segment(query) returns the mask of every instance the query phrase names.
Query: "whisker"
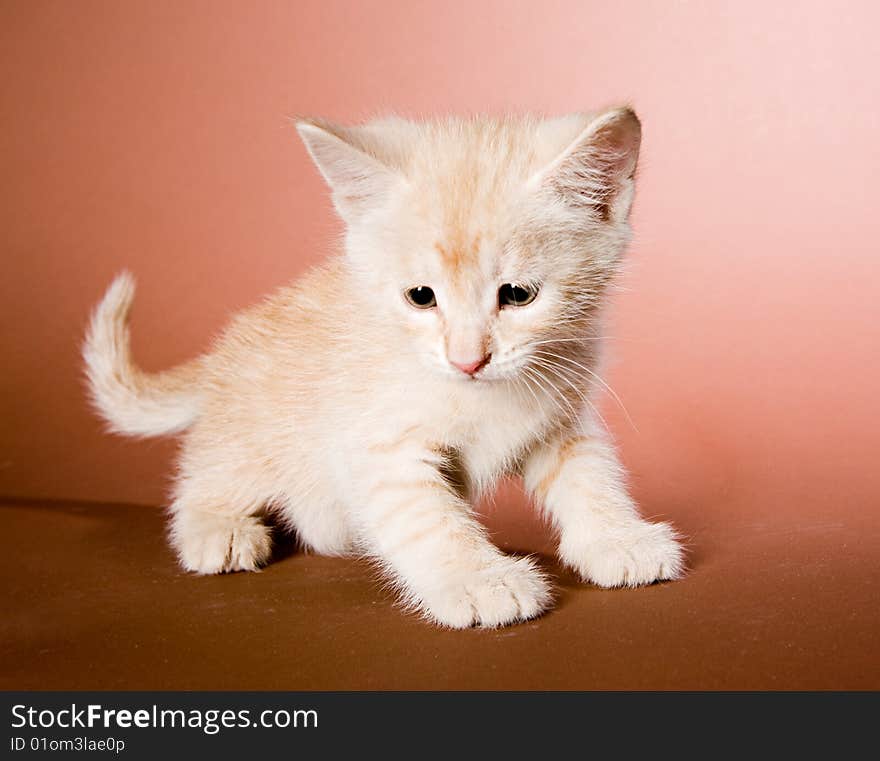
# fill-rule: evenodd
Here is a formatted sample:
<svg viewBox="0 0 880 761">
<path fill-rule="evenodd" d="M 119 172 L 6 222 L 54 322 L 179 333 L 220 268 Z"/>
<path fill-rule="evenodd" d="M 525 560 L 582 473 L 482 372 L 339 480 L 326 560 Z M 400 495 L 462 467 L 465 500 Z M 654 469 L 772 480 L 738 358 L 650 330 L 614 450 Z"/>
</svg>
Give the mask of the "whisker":
<svg viewBox="0 0 880 761">
<path fill-rule="evenodd" d="M 538 341 L 529 342 L 529 346 L 536 346 L 559 343 L 570 342 L 581 343 L 587 341 L 593 341 L 616 340 L 612 337 L 608 336 L 599 336 L 595 337 L 591 336 L 584 336 L 582 337 L 563 337 Z"/>
<path fill-rule="evenodd" d="M 560 413 L 571 422 L 577 421 L 578 417 L 577 412 L 566 397 L 546 377 L 542 378 L 534 369 L 526 366 L 522 370 L 529 375 L 547 396 L 556 406 Z M 561 397 L 568 407 L 571 414 L 567 415 L 558 398 Z M 543 382 L 546 381 L 556 393 L 549 392 Z"/>
<path fill-rule="evenodd" d="M 541 404 L 537 396 L 531 386 L 526 379 L 522 376 L 518 376 L 517 381 L 523 380 L 525 387 L 529 392 L 534 400 L 536 405 L 536 409 L 540 409 L 542 405 Z"/>
<path fill-rule="evenodd" d="M 559 402 L 560 397 L 568 408 L 571 414 L 568 418 L 570 422 L 576 422 L 580 416 L 574 406 L 568 398 L 550 378 L 538 372 L 536 368 L 529 368 L 529 369 L 537 384 L 538 382 L 552 400 L 556 402 L 559 411 L 564 413 L 562 406 Z M 553 393 L 547 392 L 546 387 L 543 382 L 547 383 L 553 391 Z M 582 395 L 578 394 L 579 398 L 583 399 Z"/>
<path fill-rule="evenodd" d="M 587 405 L 601 422 L 606 431 L 610 434 L 611 432 L 607 422 L 602 414 L 589 398 L 588 395 L 571 382 L 564 374 L 568 369 L 553 363 L 549 362 L 545 360 L 537 359 L 536 364 L 558 375 L 561 379 L 566 380 L 575 391 L 582 402 Z M 557 387 L 548 378 L 544 378 L 555 388 Z M 583 379 L 582 377 L 574 372 L 574 377 Z M 557 388 L 557 393 L 561 393 Z"/>
<path fill-rule="evenodd" d="M 566 361 L 582 369 L 588 373 L 608 391 L 620 407 L 632 428 L 638 433 L 638 429 L 625 406 L 619 396 L 613 389 L 599 374 L 580 363 L 570 358 L 550 352 L 539 350 L 536 353 Z"/>
</svg>

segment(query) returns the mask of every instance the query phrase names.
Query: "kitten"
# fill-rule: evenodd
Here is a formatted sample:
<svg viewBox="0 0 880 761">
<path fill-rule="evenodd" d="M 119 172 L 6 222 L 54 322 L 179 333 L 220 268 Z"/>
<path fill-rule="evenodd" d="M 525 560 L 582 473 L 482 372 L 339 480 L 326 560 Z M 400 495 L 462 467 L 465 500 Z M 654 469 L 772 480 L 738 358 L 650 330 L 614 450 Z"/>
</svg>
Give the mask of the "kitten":
<svg viewBox="0 0 880 761">
<path fill-rule="evenodd" d="M 629 237 L 628 219 L 640 140 L 640 122 L 629 108 L 553 119 L 445 119 L 420 124 L 394 118 L 352 128 L 301 120 L 297 129 L 329 187 L 346 228 L 344 253 L 234 319 L 210 352 L 178 368 L 148 376 L 131 363 L 127 322 L 135 285 L 127 273 L 117 277 L 94 312 L 83 350 L 93 404 L 115 432 L 135 436 L 184 433 L 171 509 L 170 539 L 184 569 L 203 574 L 256 569 L 270 558 L 271 534 L 262 517 L 276 514 L 315 552 L 336 555 L 358 552 L 377 560 L 407 603 L 438 624 L 450 627 L 499 626 L 535 617 L 551 603 L 549 583 L 531 558 L 507 556 L 492 544 L 470 505 L 503 474 L 518 473 L 559 534 L 559 557 L 584 579 L 604 587 L 633 586 L 681 576 L 684 557 L 670 525 L 642 521 L 624 485 L 624 472 L 589 402 L 595 387 L 601 305 Z"/>
</svg>

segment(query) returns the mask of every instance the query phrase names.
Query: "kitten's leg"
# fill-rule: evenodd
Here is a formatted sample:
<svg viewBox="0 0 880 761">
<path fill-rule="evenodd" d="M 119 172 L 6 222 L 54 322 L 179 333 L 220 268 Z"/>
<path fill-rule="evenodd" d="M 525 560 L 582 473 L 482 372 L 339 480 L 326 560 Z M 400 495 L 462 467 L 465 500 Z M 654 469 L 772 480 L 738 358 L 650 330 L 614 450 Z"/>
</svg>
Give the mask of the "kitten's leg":
<svg viewBox="0 0 880 761">
<path fill-rule="evenodd" d="M 585 579 L 604 587 L 636 586 L 660 580 L 677 578 L 683 574 L 683 551 L 671 526 L 665 523 L 649 523 L 641 518 L 625 486 L 623 469 L 611 445 L 603 434 L 592 425 L 588 433 L 562 436 L 538 447 L 527 459 L 523 472 L 526 488 L 540 501 L 560 534 L 559 555 L 563 562 L 577 571 Z"/>
<path fill-rule="evenodd" d="M 202 574 L 255 570 L 268 561 L 271 553 L 271 533 L 260 517 L 266 505 L 265 495 L 257 493 L 253 485 L 256 479 L 236 468 L 216 451 L 200 449 L 191 441 L 185 442 L 180 474 L 175 489 L 175 496 L 170 508 L 171 518 L 169 538 L 182 566 L 187 570 Z"/>
<path fill-rule="evenodd" d="M 235 571 L 253 571 L 266 563 L 270 557 L 272 544 L 270 530 L 255 513 L 263 505 L 253 505 L 245 509 L 230 502 L 228 497 L 205 492 L 192 484 L 182 483 L 171 507 L 170 541 L 177 554 L 181 565 L 187 570 L 202 574 L 211 574 Z"/>
<path fill-rule="evenodd" d="M 458 629 L 476 625 L 494 627 L 532 618 L 543 611 L 550 599 L 547 582 L 531 559 L 508 557 L 490 542 L 485 530 L 473 516 L 469 505 L 459 497 L 441 476 L 442 458 L 425 451 L 402 456 L 372 459 L 360 480 L 362 501 L 355 515 L 368 552 L 377 558 L 403 592 L 407 601 L 437 623 Z"/>
</svg>

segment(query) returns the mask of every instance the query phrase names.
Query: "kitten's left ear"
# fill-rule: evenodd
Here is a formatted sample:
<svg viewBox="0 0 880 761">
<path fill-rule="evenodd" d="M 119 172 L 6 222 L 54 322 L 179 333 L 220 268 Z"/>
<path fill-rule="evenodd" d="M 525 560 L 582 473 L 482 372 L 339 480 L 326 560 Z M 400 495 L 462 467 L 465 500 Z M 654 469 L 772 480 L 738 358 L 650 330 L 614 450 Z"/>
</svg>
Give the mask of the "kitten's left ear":
<svg viewBox="0 0 880 761">
<path fill-rule="evenodd" d="M 350 224 L 381 202 L 397 183 L 401 182 L 401 177 L 369 152 L 366 143 L 360 139 L 356 128 L 348 128 L 314 120 L 297 121 L 297 130 L 316 165 L 331 189 L 334 204 L 341 217 Z"/>
<path fill-rule="evenodd" d="M 637 163 L 641 138 L 641 123 L 631 108 L 618 108 L 604 112 L 592 119 L 574 140 L 547 166 L 531 178 L 530 185 L 550 188 L 570 205 L 591 213 L 602 222 L 624 221 L 629 214 L 634 188 L 634 176 Z"/>
</svg>

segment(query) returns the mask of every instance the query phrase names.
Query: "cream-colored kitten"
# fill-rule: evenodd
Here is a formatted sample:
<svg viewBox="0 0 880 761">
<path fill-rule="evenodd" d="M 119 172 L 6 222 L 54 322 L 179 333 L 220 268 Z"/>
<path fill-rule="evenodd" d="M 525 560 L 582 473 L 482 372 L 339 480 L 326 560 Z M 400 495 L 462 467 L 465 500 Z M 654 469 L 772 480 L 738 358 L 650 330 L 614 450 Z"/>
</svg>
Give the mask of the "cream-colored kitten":
<svg viewBox="0 0 880 761">
<path fill-rule="evenodd" d="M 279 515 L 309 549 L 326 554 L 362 553 L 378 561 L 409 603 L 435 622 L 452 627 L 497 626 L 535 617 L 551 602 L 548 581 L 530 558 L 507 556 L 491 543 L 470 504 L 505 473 L 519 473 L 559 534 L 559 557 L 587 580 L 606 587 L 641 585 L 682 574 L 682 551 L 669 525 L 642 521 L 624 485 L 624 472 L 588 401 L 595 387 L 601 305 L 629 236 L 628 221 L 640 136 L 639 121 L 630 109 L 552 119 L 447 119 L 418 124 L 394 118 L 351 129 L 313 120 L 298 123 L 299 132 L 330 188 L 347 230 L 344 253 L 235 318 L 209 353 L 179 368 L 151 376 L 139 371 L 130 358 L 127 321 L 135 286 L 127 273 L 117 278 L 94 313 L 83 351 L 94 404 L 115 432 L 141 437 L 185 432 L 171 511 L 171 541 L 184 568 L 202 574 L 255 569 L 270 558 L 271 536 L 263 516 Z"/>
</svg>

